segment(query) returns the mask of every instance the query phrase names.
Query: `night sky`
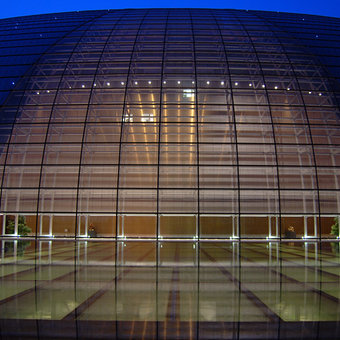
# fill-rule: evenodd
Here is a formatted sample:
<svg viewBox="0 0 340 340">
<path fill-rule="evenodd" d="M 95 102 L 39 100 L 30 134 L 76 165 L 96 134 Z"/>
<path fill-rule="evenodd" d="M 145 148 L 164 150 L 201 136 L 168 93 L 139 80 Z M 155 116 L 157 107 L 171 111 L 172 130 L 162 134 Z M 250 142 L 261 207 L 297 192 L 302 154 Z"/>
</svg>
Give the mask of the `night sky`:
<svg viewBox="0 0 340 340">
<path fill-rule="evenodd" d="M 83 10 L 108 9 L 137 8 L 223 8 L 264 10 L 273 11 L 312 14 L 328 16 L 340 17 L 340 0 L 282 0 L 278 1 L 258 0 L 241 0 L 233 1 L 211 0 L 207 1 L 199 0 L 168 0 L 164 1 L 148 0 L 139 1 L 135 0 L 113 1 L 103 0 L 37 0 L 33 1 L 21 0 L 2 0 L 0 18 L 4 18 L 27 15 Z"/>
</svg>

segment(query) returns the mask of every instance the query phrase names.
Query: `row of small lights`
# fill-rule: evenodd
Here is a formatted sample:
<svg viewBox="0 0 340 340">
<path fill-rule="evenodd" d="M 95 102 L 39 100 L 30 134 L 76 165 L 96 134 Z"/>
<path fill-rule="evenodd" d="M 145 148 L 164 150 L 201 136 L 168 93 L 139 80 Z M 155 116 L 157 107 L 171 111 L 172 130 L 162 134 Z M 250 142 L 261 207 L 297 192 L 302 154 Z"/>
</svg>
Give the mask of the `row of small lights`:
<svg viewBox="0 0 340 340">
<path fill-rule="evenodd" d="M 105 84 L 108 86 L 112 85 L 111 84 L 109 81 Z M 239 84 L 237 81 L 233 84 L 236 86 L 240 85 Z M 253 83 L 249 83 L 249 87 L 253 87 Z M 274 86 L 274 89 L 277 90 L 279 89 L 278 86 Z M 223 81 L 221 81 L 221 84 L 222 86 L 226 83 Z M 83 84 L 80 86 L 83 88 L 87 87 Z M 133 84 L 138 85 L 138 83 L 136 80 Z M 151 85 L 152 83 L 152 81 L 148 81 L 148 84 Z M 121 82 L 121 85 L 124 86 L 125 84 L 125 82 Z M 206 84 L 209 85 L 210 85 L 210 81 L 207 81 Z M 288 87 L 286 90 L 289 91 L 292 89 Z M 177 84 L 181 84 L 181 81 L 177 81 Z M 309 91 L 308 94 L 312 94 L 312 91 Z M 94 87 L 98 86 L 96 85 L 98 84 L 94 83 Z M 262 87 L 263 88 L 267 87 L 263 84 Z M 322 96 L 322 92 L 317 95 Z M 166 81 L 163 81 L 163 84 L 166 84 Z M 50 93 L 50 90 L 47 90 L 47 93 Z M 71 85 L 70 87 L 69 85 L 69 89 L 72 89 Z M 192 81 L 192 85 L 193 84 L 196 82 Z M 40 94 L 40 92 L 37 92 L 37 94 Z M 12 84 L 14 84 L 13 82 Z"/>
<path fill-rule="evenodd" d="M 222 82 L 220 83 L 222 86 L 226 84 L 225 83 L 224 81 L 220 81 Z M 108 86 L 112 85 L 111 84 L 109 81 L 105 84 Z M 236 86 L 240 85 L 239 84 L 237 81 L 233 84 Z M 252 83 L 248 83 L 249 87 L 253 87 L 253 85 Z M 206 85 L 210 85 L 210 81 L 206 81 Z M 279 89 L 278 86 L 274 86 L 274 89 L 277 90 Z M 126 84 L 122 80 L 121 85 L 123 86 Z M 87 87 L 83 84 L 80 86 L 83 88 Z M 265 84 L 262 84 L 262 88 L 266 88 Z M 292 89 L 289 87 L 285 90 L 289 91 Z M 138 83 L 136 80 L 133 84 L 138 85 Z M 152 81 L 148 81 L 148 84 L 151 85 L 152 83 Z M 177 84 L 180 85 L 181 83 L 181 81 L 177 81 Z M 163 84 L 165 84 L 168 82 L 164 81 L 163 80 Z M 312 91 L 309 91 L 308 94 L 312 94 Z M 98 86 L 96 85 L 98 84 L 94 83 L 94 87 Z M 322 92 L 317 95 L 322 96 Z M 195 84 L 195 81 L 192 81 L 192 84 Z M 47 93 L 50 93 L 50 90 L 47 90 Z M 12 81 L 12 85 L 15 85 L 14 81 L 13 83 Z M 70 87 L 69 85 L 69 89 L 72 89 L 71 85 Z M 37 94 L 40 94 L 40 92 L 37 92 Z"/>
<path fill-rule="evenodd" d="M 225 83 L 224 81 L 220 81 L 222 82 L 220 83 L 222 86 L 226 84 Z M 234 86 L 238 86 L 240 84 L 237 82 L 235 82 Z M 274 89 L 277 90 L 279 89 L 278 86 L 274 86 Z M 210 81 L 206 81 L 206 84 L 209 85 L 210 85 Z M 110 82 L 107 82 L 106 85 L 109 86 L 111 85 Z M 249 83 L 249 87 L 251 87 L 254 85 L 251 83 Z M 152 81 L 148 81 L 148 84 L 151 85 L 152 83 Z M 177 84 L 180 85 L 181 83 L 181 81 L 177 81 Z M 125 82 L 121 82 L 121 85 L 124 86 L 125 84 Z M 138 82 L 136 81 L 133 83 L 136 85 L 138 85 Z M 288 87 L 287 90 L 288 91 L 290 91 L 292 89 Z M 163 80 L 163 84 L 165 84 L 168 82 L 164 81 Z M 94 83 L 94 87 L 98 86 L 96 85 L 98 84 Z M 263 84 L 262 87 L 263 88 L 267 87 Z M 82 85 L 82 88 L 85 88 L 85 85 Z M 312 94 L 312 92 L 310 91 L 307 93 Z M 192 84 L 195 84 L 194 80 L 193 82 L 192 80 Z M 323 95 L 321 94 L 323 93 L 319 93 L 319 96 Z M 71 89 L 71 85 L 69 88 Z"/>
</svg>

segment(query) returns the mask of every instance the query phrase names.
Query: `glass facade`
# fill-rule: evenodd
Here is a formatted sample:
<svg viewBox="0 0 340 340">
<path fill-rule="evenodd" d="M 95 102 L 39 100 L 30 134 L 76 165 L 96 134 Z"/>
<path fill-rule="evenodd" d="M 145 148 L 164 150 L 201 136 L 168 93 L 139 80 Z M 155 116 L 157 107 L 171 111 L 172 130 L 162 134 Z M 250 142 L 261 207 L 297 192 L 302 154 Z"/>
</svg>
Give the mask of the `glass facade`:
<svg viewBox="0 0 340 340">
<path fill-rule="evenodd" d="M 233 10 L 180 9 L 138 9 L 66 13 L 0 20 L 0 119 L 1 235 L 22 235 L 23 226 L 30 227 L 30 236 L 134 238 L 232 239 L 255 238 L 332 238 L 331 227 L 340 213 L 340 67 L 340 19 L 305 15 Z"/>
</svg>

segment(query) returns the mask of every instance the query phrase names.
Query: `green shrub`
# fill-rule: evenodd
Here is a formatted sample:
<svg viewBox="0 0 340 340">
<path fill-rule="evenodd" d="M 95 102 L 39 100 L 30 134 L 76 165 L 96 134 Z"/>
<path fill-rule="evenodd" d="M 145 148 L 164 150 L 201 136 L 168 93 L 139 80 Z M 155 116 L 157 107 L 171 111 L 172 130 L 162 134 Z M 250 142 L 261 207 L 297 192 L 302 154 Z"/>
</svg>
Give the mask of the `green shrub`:
<svg viewBox="0 0 340 340">
<path fill-rule="evenodd" d="M 334 217 L 334 223 L 331 227 L 331 234 L 337 236 L 339 236 L 339 220 L 337 216 L 335 219 Z"/>
<path fill-rule="evenodd" d="M 25 216 L 19 215 L 18 218 L 18 235 L 23 236 L 27 236 L 30 232 L 31 234 L 31 229 L 26 225 L 26 221 Z M 15 226 L 15 221 L 14 219 L 11 219 L 7 220 L 6 230 L 6 234 L 14 234 Z"/>
</svg>

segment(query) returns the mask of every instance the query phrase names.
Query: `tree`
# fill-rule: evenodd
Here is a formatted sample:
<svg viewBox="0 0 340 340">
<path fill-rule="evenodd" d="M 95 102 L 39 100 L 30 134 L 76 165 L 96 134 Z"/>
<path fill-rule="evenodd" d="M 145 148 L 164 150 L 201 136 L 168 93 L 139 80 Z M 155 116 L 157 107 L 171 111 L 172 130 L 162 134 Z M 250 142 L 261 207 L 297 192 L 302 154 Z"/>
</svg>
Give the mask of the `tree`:
<svg viewBox="0 0 340 340">
<path fill-rule="evenodd" d="M 19 215 L 18 218 L 18 235 L 23 236 L 27 236 L 30 232 L 31 234 L 31 230 L 26 224 L 26 220 L 25 216 Z M 6 225 L 6 234 L 14 234 L 15 226 L 15 219 L 11 219 L 8 219 Z"/>
<path fill-rule="evenodd" d="M 331 234 L 337 236 L 339 236 L 339 218 L 337 217 L 334 218 L 334 223 L 331 227 Z"/>
</svg>

